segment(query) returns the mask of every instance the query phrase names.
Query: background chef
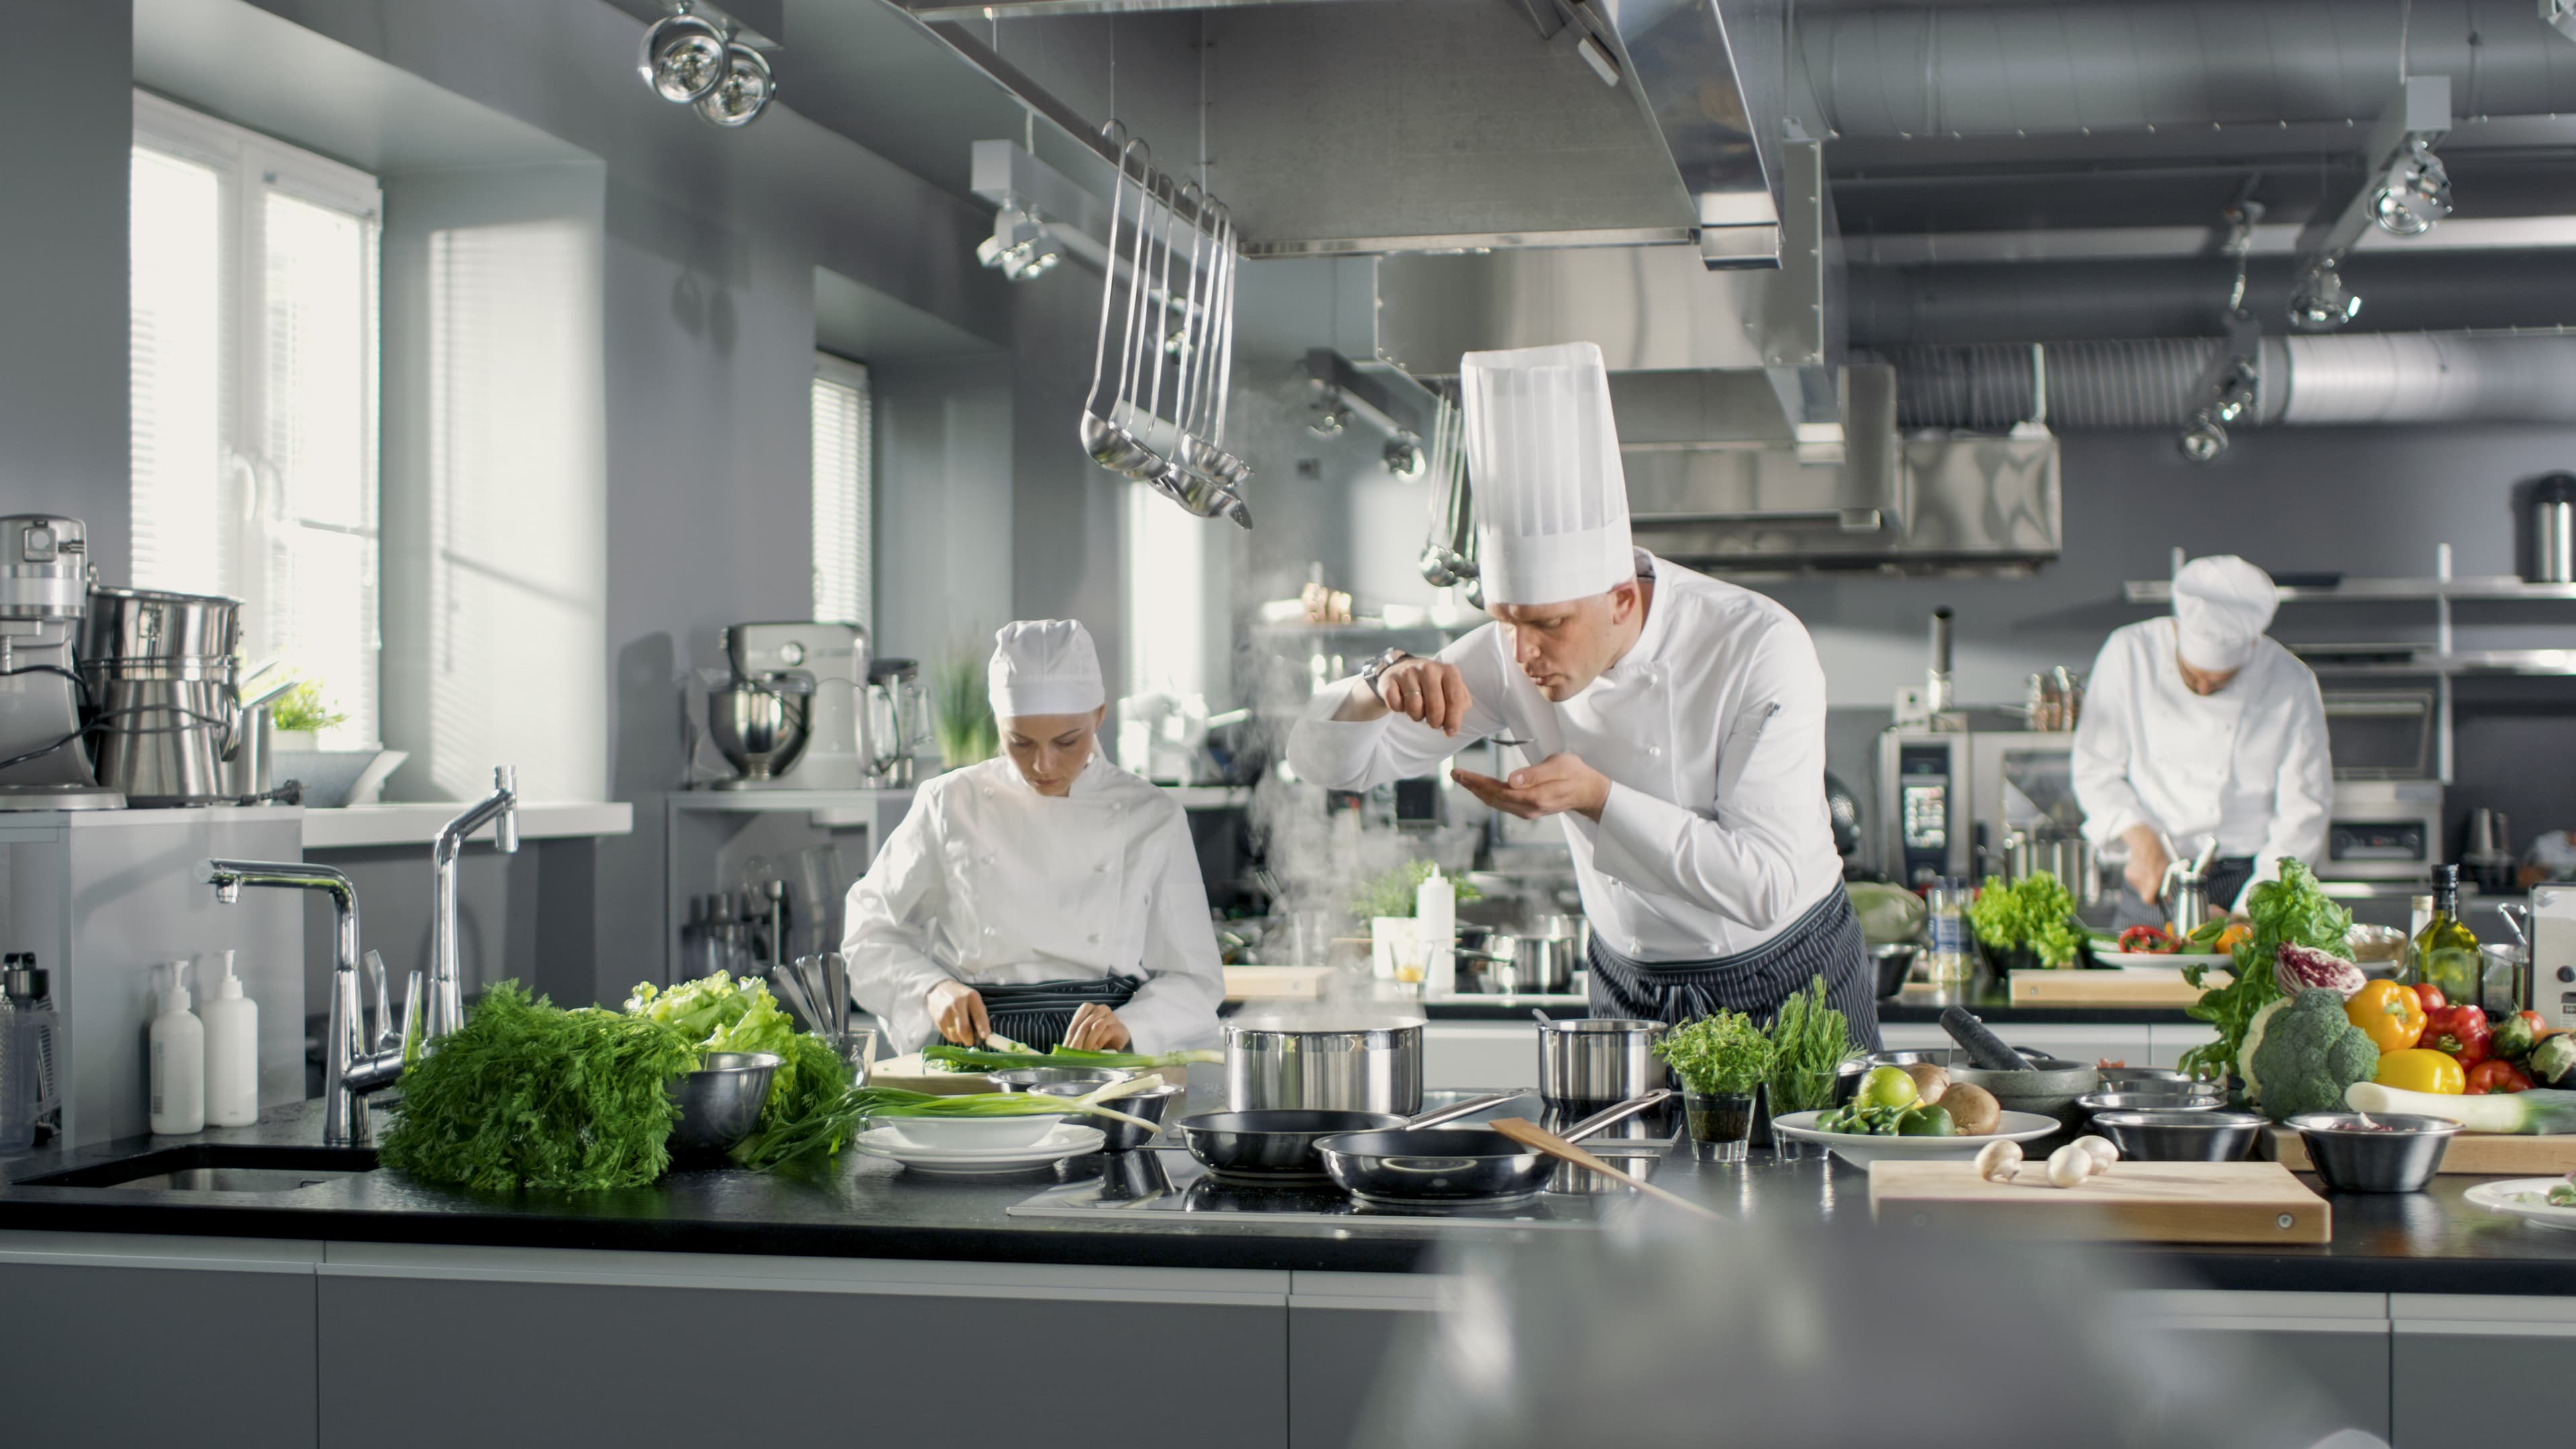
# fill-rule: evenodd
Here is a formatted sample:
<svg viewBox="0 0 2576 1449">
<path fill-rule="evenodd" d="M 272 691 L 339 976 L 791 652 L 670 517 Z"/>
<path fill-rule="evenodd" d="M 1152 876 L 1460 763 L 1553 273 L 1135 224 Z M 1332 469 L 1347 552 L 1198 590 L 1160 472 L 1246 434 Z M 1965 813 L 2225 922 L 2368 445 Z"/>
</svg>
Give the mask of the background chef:
<svg viewBox="0 0 2576 1449">
<path fill-rule="evenodd" d="M 1429 659 L 1388 651 L 1357 678 L 1322 691 L 1292 733 L 1288 756 L 1301 777 L 1332 788 L 1359 789 L 1422 772 L 1481 737 L 1527 740 L 1508 779 L 1455 770 L 1452 777 L 1497 810 L 1563 819 L 1594 944 L 1590 975 L 1594 1014 L 1676 1021 L 1723 1006 L 1765 1016 L 1820 973 L 1859 1041 L 1876 1044 L 1874 993 L 1859 927 L 1843 888 L 1823 791 L 1825 687 L 1811 639 L 1795 618 L 1770 599 L 1656 559 L 1631 545 L 1626 494 L 1605 369 L 1594 344 L 1467 354 L 1461 382 L 1485 599 L 1493 619 Z"/>
<path fill-rule="evenodd" d="M 2173 616 L 2129 625 L 2113 632 L 2094 663 L 2073 748 L 2073 781 L 2087 836 L 2107 858 L 2123 847 L 2127 857 L 2116 925 L 2164 924 L 2165 914 L 2155 902 L 2171 850 L 2189 856 L 2214 834 L 2218 853 L 2206 882 L 2212 910 L 2242 910 L 2244 893 L 2255 880 L 2272 878 L 2283 855 L 2314 864 L 2326 848 L 2332 783 L 2325 718 L 2318 683 L 2309 668 L 2264 633 L 2277 607 L 2277 591 L 2265 572 L 2235 555 L 2192 559 L 2173 579 Z"/>
<path fill-rule="evenodd" d="M 1105 693 L 1093 641 L 1078 621 L 1018 621 L 999 630 L 987 684 L 1006 754 L 928 781 L 868 872 L 848 893 L 846 944 L 855 999 L 886 1022 L 895 1049 L 908 1052 L 937 1040 L 979 1045 L 989 1032 L 1042 1049 L 1056 1045 L 1153 1053 L 1214 1045 L 1223 990 L 1220 960 L 1192 842 L 1179 804 L 1163 791 L 1100 758 L 1095 735 L 1105 713 Z"/>
</svg>

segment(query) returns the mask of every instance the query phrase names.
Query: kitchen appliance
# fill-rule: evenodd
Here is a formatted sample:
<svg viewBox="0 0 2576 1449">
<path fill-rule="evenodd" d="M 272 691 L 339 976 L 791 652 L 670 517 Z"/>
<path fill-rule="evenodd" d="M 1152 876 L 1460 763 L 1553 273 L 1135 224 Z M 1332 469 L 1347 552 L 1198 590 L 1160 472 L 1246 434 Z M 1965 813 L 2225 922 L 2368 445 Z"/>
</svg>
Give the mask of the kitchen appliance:
<svg viewBox="0 0 2576 1449">
<path fill-rule="evenodd" d="M 2531 572 L 2530 581 L 2540 583 L 2576 583 L 2576 474 L 2560 472 L 2542 477 L 2534 484 L 2529 508 Z"/>
<path fill-rule="evenodd" d="M 2576 883 L 2541 883 L 2530 889 L 2528 904 L 2532 962 L 2528 978 L 2532 995 L 2529 1005 L 2552 1027 L 2576 1030 Z"/>
<path fill-rule="evenodd" d="M 868 675 L 867 634 L 861 625 L 824 621 L 738 623 L 723 630 L 723 642 L 732 677 L 726 685 L 708 690 L 710 735 L 738 774 L 714 784 L 719 789 L 855 790 L 867 786 L 875 763 L 867 748 L 867 721 L 862 695 Z"/>
<path fill-rule="evenodd" d="M 2062 842 L 2080 843 L 2083 814 L 2072 787 L 2072 733 L 2003 729 L 1907 728 L 1887 730 L 1880 737 L 1877 775 L 1882 867 L 1902 884 L 1919 887 L 1944 876 L 1974 879 L 2012 869 L 2013 842 L 2018 837 L 2029 869 L 2052 868 L 2083 902 L 2099 900 L 2098 865 L 2090 852 Z"/>
<path fill-rule="evenodd" d="M 917 754 L 930 738 L 927 695 L 922 691 L 918 661 L 904 658 L 871 659 L 867 669 L 867 729 L 864 738 L 871 743 L 868 784 L 877 789 L 910 789 L 916 784 Z"/>
<path fill-rule="evenodd" d="M 2481 806 L 2471 810 L 2461 862 L 2464 871 L 2473 878 L 2482 891 L 2499 892 L 2511 889 L 2516 866 L 2509 817 L 2504 811 Z"/>
<path fill-rule="evenodd" d="M 53 810 L 115 808 L 125 803 L 119 792 L 100 785 L 82 743 L 84 686 L 78 672 L 77 634 L 87 612 L 90 577 L 84 521 L 51 515 L 0 516 L 0 763 L 0 808 Z"/>
<path fill-rule="evenodd" d="M 2081 907 L 2095 906 L 2101 898 L 2101 879 L 2095 847 L 2079 833 L 2064 833 L 2062 829 L 2039 833 L 2010 832 L 2004 839 L 2005 878 L 2016 881 L 2037 873 L 2048 873 L 2068 887 Z"/>
<path fill-rule="evenodd" d="M 2436 695 L 2430 689 L 2337 688 L 2322 691 L 2333 774 L 2336 781 L 2359 780 L 2423 779 L 2433 775 L 2438 715 Z"/>
<path fill-rule="evenodd" d="M 95 762 L 100 781 L 137 807 L 210 805 L 235 801 L 233 762 L 241 743 L 242 714 L 235 689 L 235 654 L 239 644 L 239 602 L 229 598 L 122 588 L 92 588 L 78 669 L 88 692 Z"/>
<path fill-rule="evenodd" d="M 59 1135 L 61 1128 L 61 1084 L 57 1052 L 61 1022 L 51 997 L 48 973 L 37 965 L 35 953 L 10 953 L 0 959 L 0 1151 L 21 1150 L 42 1131 Z"/>
<path fill-rule="evenodd" d="M 2326 880 L 2421 880 L 2441 858 L 2443 785 L 2432 779 L 2338 779 L 2334 782 L 2326 857 L 2316 872 Z"/>
<path fill-rule="evenodd" d="M 1238 1112 L 1279 1108 L 1370 1112 L 1409 1116 L 1421 1111 L 1423 1018 L 1388 1015 L 1317 1018 L 1311 1026 L 1292 1018 L 1236 1018 L 1225 1023 L 1225 1075 L 1229 1108 Z"/>
</svg>

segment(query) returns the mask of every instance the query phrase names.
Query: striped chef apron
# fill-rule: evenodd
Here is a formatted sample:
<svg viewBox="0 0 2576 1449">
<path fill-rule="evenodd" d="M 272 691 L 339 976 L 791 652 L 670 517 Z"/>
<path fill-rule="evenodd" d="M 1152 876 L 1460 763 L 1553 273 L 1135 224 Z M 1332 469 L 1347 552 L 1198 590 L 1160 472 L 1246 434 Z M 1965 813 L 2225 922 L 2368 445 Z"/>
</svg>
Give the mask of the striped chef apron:
<svg viewBox="0 0 2576 1449">
<path fill-rule="evenodd" d="M 1852 1044 L 1873 1053 L 1880 1048 L 1873 971 L 1860 925 L 1843 885 L 1839 884 L 1773 939 L 1751 950 L 1714 960 L 1645 962 L 1628 957 L 1608 946 L 1596 930 L 1590 949 L 1589 1008 L 1593 1017 L 1653 1020 L 1673 1025 L 1723 1009 L 1745 1012 L 1766 1025 L 1789 996 L 1804 990 L 1814 976 L 1824 977 L 1829 1004 L 1844 1014 Z"/>
<path fill-rule="evenodd" d="M 1021 984 L 978 985 L 973 988 L 983 998 L 991 1032 L 1043 1053 L 1062 1043 L 1081 1005 L 1098 1004 L 1114 1011 L 1128 1003 L 1144 983 L 1142 977 L 1116 976 Z"/>
</svg>

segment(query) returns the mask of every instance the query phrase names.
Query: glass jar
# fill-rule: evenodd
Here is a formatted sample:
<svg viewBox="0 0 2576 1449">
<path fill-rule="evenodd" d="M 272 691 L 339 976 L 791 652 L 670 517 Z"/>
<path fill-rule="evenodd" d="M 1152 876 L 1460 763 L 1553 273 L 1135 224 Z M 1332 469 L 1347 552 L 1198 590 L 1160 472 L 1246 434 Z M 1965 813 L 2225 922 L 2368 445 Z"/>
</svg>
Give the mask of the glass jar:
<svg viewBox="0 0 2576 1449">
<path fill-rule="evenodd" d="M 1705 1094 L 1686 1086 L 1683 1094 L 1686 1125 L 1696 1158 L 1701 1162 L 1740 1163 L 1747 1160 L 1754 1119 L 1754 1094 Z"/>
<path fill-rule="evenodd" d="M 1927 892 L 1925 979 L 1936 986 L 1961 986 L 1971 981 L 1974 962 L 1967 911 L 1971 891 L 1963 880 L 1945 876 L 1935 881 Z"/>
</svg>

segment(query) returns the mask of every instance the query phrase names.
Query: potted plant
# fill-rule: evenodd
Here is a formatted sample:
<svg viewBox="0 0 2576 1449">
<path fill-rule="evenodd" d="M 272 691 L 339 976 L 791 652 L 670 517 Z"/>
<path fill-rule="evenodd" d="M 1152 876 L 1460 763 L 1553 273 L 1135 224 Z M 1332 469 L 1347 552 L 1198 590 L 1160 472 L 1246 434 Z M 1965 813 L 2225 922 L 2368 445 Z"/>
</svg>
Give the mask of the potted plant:
<svg viewBox="0 0 2576 1449">
<path fill-rule="evenodd" d="M 999 751 L 999 730 L 991 709 L 984 661 L 958 653 L 937 666 L 934 684 L 935 730 L 944 768 L 955 769 L 993 758 Z"/>
<path fill-rule="evenodd" d="M 1756 1135 L 1767 1138 L 1782 1159 L 1822 1153 L 1824 1148 L 1769 1133 L 1769 1124 L 1780 1116 L 1803 1111 L 1820 1111 L 1834 1106 L 1840 1077 L 1853 1055 L 1845 1014 L 1829 1005 L 1825 980 L 1818 974 L 1805 991 L 1791 995 L 1780 1007 L 1767 1034 L 1775 1053 L 1763 1085 L 1766 1109 Z"/>
<path fill-rule="evenodd" d="M 300 681 L 270 704 L 273 746 L 276 750 L 309 752 L 319 750 L 318 733 L 346 722 L 347 715 L 333 710 L 322 694 L 320 681 L 308 678 Z"/>
<path fill-rule="evenodd" d="M 1673 1028 L 1653 1050 L 1682 1080 L 1686 1122 L 1696 1157 L 1705 1162 L 1744 1162 L 1753 1129 L 1756 1093 L 1774 1064 L 1778 1051 L 1768 1036 L 1745 1014 L 1722 1010 Z"/>
</svg>

